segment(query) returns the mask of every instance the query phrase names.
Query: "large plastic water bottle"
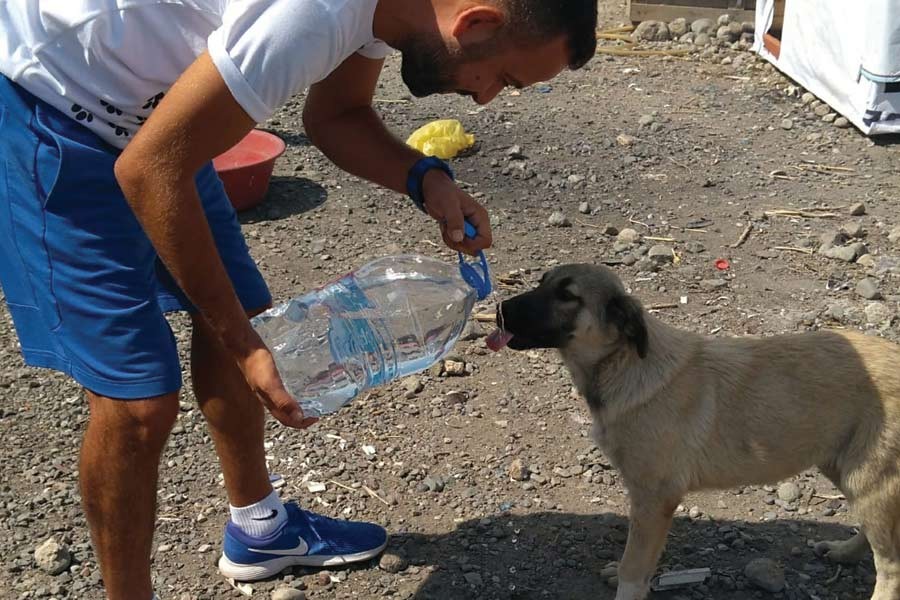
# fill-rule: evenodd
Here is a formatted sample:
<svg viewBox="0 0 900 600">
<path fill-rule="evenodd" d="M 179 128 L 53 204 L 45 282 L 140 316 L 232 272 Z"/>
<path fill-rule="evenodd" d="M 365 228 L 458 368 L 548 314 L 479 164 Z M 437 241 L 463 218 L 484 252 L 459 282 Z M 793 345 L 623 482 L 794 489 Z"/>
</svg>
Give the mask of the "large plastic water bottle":
<svg viewBox="0 0 900 600">
<path fill-rule="evenodd" d="M 362 391 L 426 369 L 446 355 L 460 336 L 476 300 L 485 297 L 490 291 L 487 263 L 481 254 L 482 276 L 460 256 L 460 268 L 439 260 L 416 255 L 392 256 L 378 259 L 321 288 L 277 306 L 254 318 L 252 323 L 272 352 L 285 385 L 307 416 L 319 416 L 334 412 L 349 402 Z"/>
</svg>

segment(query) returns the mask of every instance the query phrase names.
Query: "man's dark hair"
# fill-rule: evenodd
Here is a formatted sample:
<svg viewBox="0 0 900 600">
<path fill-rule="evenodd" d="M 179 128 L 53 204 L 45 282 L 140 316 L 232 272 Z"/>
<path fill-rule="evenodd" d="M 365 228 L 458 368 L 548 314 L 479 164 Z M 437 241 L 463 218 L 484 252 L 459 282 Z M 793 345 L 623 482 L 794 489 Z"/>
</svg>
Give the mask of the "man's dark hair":
<svg viewBox="0 0 900 600">
<path fill-rule="evenodd" d="M 511 35 L 531 40 L 544 40 L 562 35 L 567 36 L 569 48 L 569 68 L 575 70 L 585 65 L 596 53 L 597 0 L 500 0 L 499 4 L 505 9 L 508 15 Z"/>
</svg>

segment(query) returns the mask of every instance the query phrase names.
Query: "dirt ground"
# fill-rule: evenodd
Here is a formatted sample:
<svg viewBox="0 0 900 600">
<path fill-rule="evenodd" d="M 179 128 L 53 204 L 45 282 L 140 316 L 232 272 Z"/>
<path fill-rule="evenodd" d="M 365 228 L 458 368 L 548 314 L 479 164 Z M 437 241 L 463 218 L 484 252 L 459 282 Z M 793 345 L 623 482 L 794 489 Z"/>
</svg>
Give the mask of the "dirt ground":
<svg viewBox="0 0 900 600">
<path fill-rule="evenodd" d="M 669 324 L 710 335 L 773 334 L 823 328 L 856 328 L 900 340 L 900 245 L 888 236 L 900 223 L 897 140 L 869 140 L 852 128 L 840 129 L 811 113 L 789 81 L 748 52 L 721 49 L 672 58 L 598 57 L 585 69 L 526 90 L 505 92 L 488 108 L 451 96 L 413 102 L 399 81 L 397 57 L 390 58 L 376 104 L 390 127 L 403 137 L 434 118 L 458 118 L 477 139 L 476 149 L 453 161 L 459 181 L 488 207 L 495 225 L 495 245 L 488 254 L 499 290 L 478 311 L 533 284 L 547 267 L 568 262 L 604 262 L 613 266 L 632 292 Z M 471 365 L 472 375 L 446 378 L 433 371 L 377 390 L 305 432 L 288 431 L 270 422 L 267 446 L 282 496 L 325 514 L 377 521 L 391 531 L 390 559 L 326 573 L 303 569 L 236 591 L 215 569 L 228 508 L 213 448 L 186 384 L 181 414 L 163 461 L 153 567 L 161 599 L 268 598 L 276 588 L 292 587 L 312 599 L 523 599 L 610 600 L 616 595 L 602 570 L 621 556 L 627 528 L 627 497 L 616 473 L 590 440 L 590 418 L 557 357 L 552 352 L 489 353 L 476 323 L 453 353 Z M 102 598 L 99 574 L 88 540 L 77 487 L 77 447 L 88 413 L 76 385 L 53 373 L 24 368 L 5 306 L 0 321 L 0 540 L 0 598 Z M 811 540 L 849 537 L 856 521 L 838 492 L 815 471 L 787 483 L 702 493 L 684 499 L 659 570 L 710 567 L 713 576 L 703 585 L 653 595 L 661 599 L 868 599 L 875 578 L 872 560 L 840 568 L 814 555 Z M 301 129 L 302 96 L 264 126 L 288 141 L 265 204 L 241 215 L 244 232 L 278 300 L 327 282 L 377 256 L 410 251 L 454 260 L 441 246 L 437 230 L 406 199 L 341 173 L 309 144 Z M 73 563 L 62 575 L 50 576 L 35 565 L 34 550 L 52 535 L 71 550 Z M 787 579 L 784 591 L 772 595 L 749 584 L 744 567 L 755 558 L 769 558 Z M 818 252 L 824 234 L 833 239 L 842 228 L 867 246 L 868 257 L 850 263 Z M 622 23 L 624 6 L 602 2 L 604 25 Z M 508 466 L 518 458 L 532 473 L 527 481 L 511 481 Z M 643 237 L 632 247 L 617 241 L 615 231 L 630 228 Z M 190 330 L 182 316 L 172 325 L 185 353 Z M 326 482 L 326 492 L 310 494 L 307 481 Z M 550 225 L 554 212 L 561 212 L 568 226 Z M 850 215 L 856 203 L 865 204 L 864 215 Z"/>
</svg>

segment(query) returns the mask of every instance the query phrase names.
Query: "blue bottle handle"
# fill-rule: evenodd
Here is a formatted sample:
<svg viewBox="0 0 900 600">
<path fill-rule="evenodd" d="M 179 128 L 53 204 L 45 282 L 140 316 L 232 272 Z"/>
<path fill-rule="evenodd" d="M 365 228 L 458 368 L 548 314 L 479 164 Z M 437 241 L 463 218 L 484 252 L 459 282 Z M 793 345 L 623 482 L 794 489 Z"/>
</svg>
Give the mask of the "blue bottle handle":
<svg viewBox="0 0 900 600">
<path fill-rule="evenodd" d="M 476 295 L 479 301 L 488 297 L 492 291 L 492 286 L 488 264 L 485 255 L 483 251 L 479 251 L 477 255 L 478 262 L 471 263 L 467 262 L 463 254 L 459 252 L 460 273 L 464 280 L 476 291 Z M 467 219 L 465 222 L 465 234 L 467 238 L 474 239 L 477 235 L 477 230 Z"/>
</svg>

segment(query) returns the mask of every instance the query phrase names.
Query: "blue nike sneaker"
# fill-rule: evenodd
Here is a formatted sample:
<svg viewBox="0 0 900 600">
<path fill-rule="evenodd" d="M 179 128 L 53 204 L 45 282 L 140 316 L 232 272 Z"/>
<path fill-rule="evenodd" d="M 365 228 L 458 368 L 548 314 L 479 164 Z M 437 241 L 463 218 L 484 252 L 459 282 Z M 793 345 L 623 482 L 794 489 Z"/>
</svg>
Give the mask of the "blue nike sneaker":
<svg viewBox="0 0 900 600">
<path fill-rule="evenodd" d="M 223 551 L 218 566 L 223 576 L 240 581 L 253 581 L 277 575 L 286 568 L 294 565 L 316 567 L 338 566 L 370 559 L 381 553 L 387 545 L 387 532 L 381 527 L 374 524 L 333 519 L 302 510 L 295 503 L 284 503 L 288 517 L 284 526 L 270 536 L 258 538 L 247 535 L 231 521 L 226 524 Z"/>
</svg>

